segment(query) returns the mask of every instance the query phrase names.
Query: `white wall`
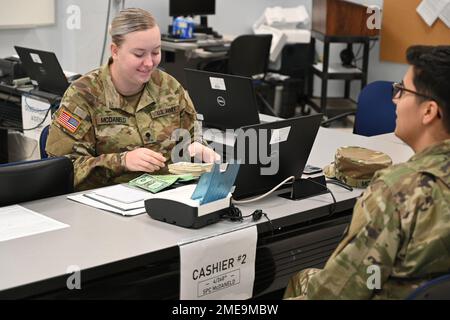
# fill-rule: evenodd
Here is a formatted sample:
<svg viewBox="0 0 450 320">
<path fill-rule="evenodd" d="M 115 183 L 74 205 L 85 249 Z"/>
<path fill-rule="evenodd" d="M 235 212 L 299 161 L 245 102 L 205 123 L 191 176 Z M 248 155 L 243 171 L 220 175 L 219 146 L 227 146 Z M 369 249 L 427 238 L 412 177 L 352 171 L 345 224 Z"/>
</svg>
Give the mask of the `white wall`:
<svg viewBox="0 0 450 320">
<path fill-rule="evenodd" d="M 105 27 L 108 0 L 57 0 L 56 5 L 56 25 L 31 29 L 0 30 L 0 57 L 16 54 L 12 46 L 17 45 L 27 46 L 55 52 L 59 59 L 64 69 L 84 73 L 99 65 Z M 267 6 L 276 6 L 291 7 L 303 4 L 310 13 L 312 0 L 216 0 L 216 15 L 209 17 L 209 24 L 222 34 L 241 34 L 251 32 L 251 26 Z M 379 44 L 377 44 L 370 53 L 369 81 L 382 79 L 393 80 L 401 79 L 406 69 L 406 65 L 389 63 L 379 61 Z M 164 32 L 170 22 L 168 14 L 168 0 L 127 0 L 126 7 L 141 7 L 150 11 L 154 14 Z M 71 30 L 67 28 L 66 23 L 69 16 L 66 11 L 70 5 L 78 5 L 81 10 L 81 28 L 77 30 Z M 341 84 L 332 84 L 329 91 L 329 96 L 342 94 Z M 339 62 L 339 53 L 342 47 L 337 46 L 332 48 L 332 61 Z M 351 0 L 357 3 L 382 5 L 382 0 Z M 118 1 L 113 0 L 113 13 L 120 9 Z M 359 86 L 355 80 L 355 85 L 352 91 L 353 95 L 357 94 Z M 321 52 L 320 43 L 317 50 Z"/>
</svg>

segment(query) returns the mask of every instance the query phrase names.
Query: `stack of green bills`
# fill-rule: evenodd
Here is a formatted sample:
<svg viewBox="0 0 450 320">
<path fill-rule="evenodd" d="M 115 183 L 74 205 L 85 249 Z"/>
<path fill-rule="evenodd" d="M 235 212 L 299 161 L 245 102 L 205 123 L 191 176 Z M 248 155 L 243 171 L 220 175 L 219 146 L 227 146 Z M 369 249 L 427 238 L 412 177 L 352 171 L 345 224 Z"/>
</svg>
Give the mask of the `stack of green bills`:
<svg viewBox="0 0 450 320">
<path fill-rule="evenodd" d="M 210 172 L 213 166 L 213 163 L 197 163 L 183 162 L 179 162 L 177 163 L 169 164 L 168 166 L 169 172 L 176 175 L 180 175 L 189 174 L 195 177 L 200 177 L 203 173 Z"/>
<path fill-rule="evenodd" d="M 187 182 L 197 178 L 190 174 L 178 175 L 154 175 L 144 174 L 134 179 L 129 182 L 129 185 L 133 186 L 155 193 L 165 189 L 173 184 L 178 181 Z"/>
</svg>

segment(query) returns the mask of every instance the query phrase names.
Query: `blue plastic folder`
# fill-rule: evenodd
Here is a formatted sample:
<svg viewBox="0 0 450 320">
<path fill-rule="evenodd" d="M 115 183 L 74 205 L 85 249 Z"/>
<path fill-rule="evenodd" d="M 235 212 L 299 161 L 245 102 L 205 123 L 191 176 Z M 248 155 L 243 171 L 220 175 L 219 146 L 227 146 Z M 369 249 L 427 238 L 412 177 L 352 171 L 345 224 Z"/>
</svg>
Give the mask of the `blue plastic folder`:
<svg viewBox="0 0 450 320">
<path fill-rule="evenodd" d="M 220 164 L 215 163 L 210 173 L 204 173 L 200 178 L 196 188 L 192 194 L 191 199 L 196 200 L 200 200 L 200 205 L 215 201 L 227 197 L 231 190 L 235 181 L 240 167 L 240 163 L 231 163 L 227 164 L 227 169 L 223 172 L 220 171 Z"/>
</svg>

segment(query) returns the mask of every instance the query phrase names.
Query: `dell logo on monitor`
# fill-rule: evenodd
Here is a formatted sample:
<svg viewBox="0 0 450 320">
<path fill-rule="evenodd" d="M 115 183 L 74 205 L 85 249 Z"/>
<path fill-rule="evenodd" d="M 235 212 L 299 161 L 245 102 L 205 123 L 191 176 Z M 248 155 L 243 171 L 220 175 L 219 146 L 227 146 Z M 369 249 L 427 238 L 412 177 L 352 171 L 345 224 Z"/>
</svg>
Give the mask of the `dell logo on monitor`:
<svg viewBox="0 0 450 320">
<path fill-rule="evenodd" d="M 217 100 L 218 105 L 222 107 L 224 107 L 226 105 L 226 101 L 225 100 L 222 96 L 218 96 L 216 102 Z"/>
</svg>

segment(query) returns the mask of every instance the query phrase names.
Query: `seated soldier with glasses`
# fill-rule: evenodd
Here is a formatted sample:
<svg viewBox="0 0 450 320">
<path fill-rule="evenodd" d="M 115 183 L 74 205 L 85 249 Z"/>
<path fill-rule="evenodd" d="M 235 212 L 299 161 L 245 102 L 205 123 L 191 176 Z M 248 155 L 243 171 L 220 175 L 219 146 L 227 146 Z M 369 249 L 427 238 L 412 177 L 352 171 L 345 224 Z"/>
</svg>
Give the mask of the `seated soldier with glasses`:
<svg viewBox="0 0 450 320">
<path fill-rule="evenodd" d="M 415 151 L 415 155 L 408 161 L 377 172 L 366 190 L 356 203 L 351 223 L 345 237 L 327 262 L 323 270 L 305 269 L 291 279 L 285 293 L 285 298 L 314 299 L 403 299 L 424 282 L 450 272 L 450 46 L 413 46 L 407 50 L 407 59 L 410 66 L 402 82 L 393 85 L 393 100 L 396 105 L 397 116 L 395 134 Z"/>
</svg>

